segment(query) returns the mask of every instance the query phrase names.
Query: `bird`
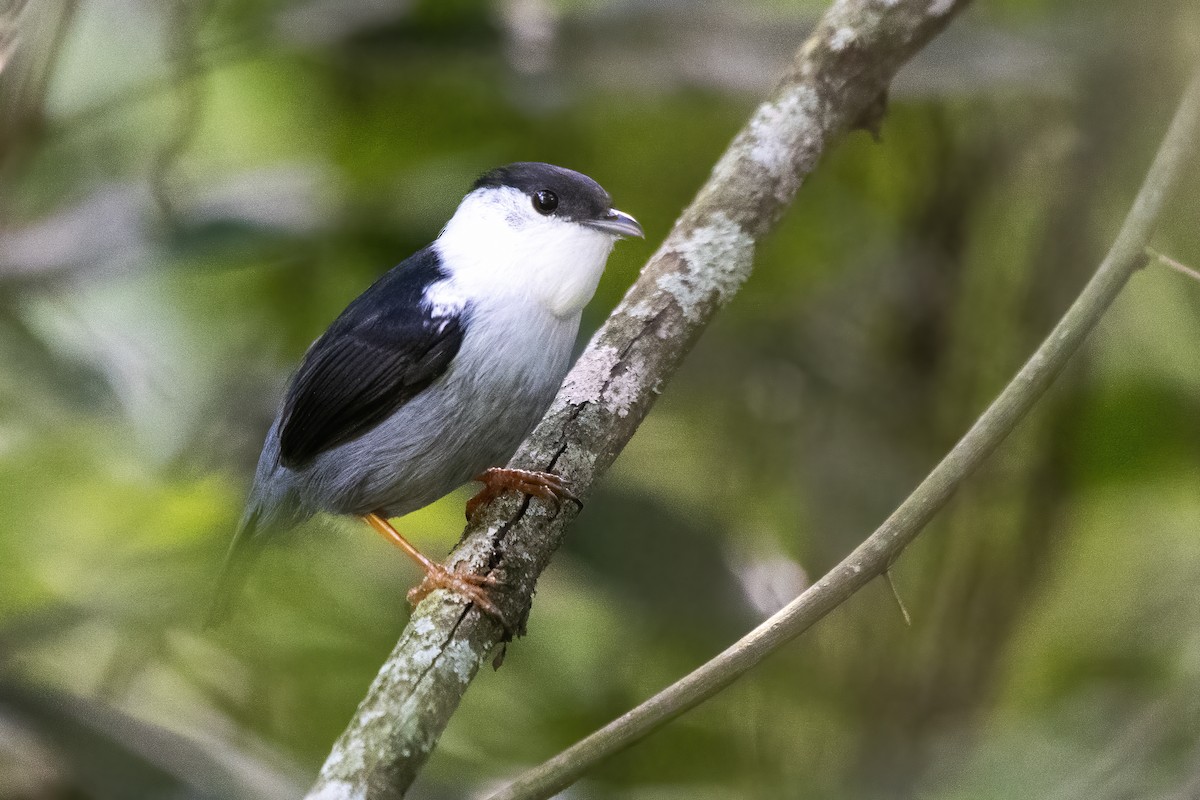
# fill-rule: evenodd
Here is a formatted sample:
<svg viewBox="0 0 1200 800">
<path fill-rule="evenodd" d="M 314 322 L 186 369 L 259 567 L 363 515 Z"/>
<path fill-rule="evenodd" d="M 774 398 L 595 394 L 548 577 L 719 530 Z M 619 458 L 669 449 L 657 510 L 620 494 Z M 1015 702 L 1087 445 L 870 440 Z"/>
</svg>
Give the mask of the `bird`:
<svg viewBox="0 0 1200 800">
<path fill-rule="evenodd" d="M 567 168 L 539 162 L 518 162 L 487 171 L 476 180 L 435 240 L 385 273 L 343 310 L 309 348 L 291 378 L 263 446 L 244 511 L 220 572 L 206 624 L 215 625 L 230 614 L 238 590 L 263 543 L 318 514 L 357 517 L 417 562 L 425 578 L 407 594 L 413 604 L 435 589 L 446 587 L 498 619 L 504 619 L 489 593 L 496 579 L 449 568 L 425 556 L 388 522 L 433 502 L 474 479 L 484 488 L 467 502 L 467 519 L 492 498 L 512 489 L 556 506 L 563 500 L 578 500 L 565 481 L 555 474 L 503 467 L 546 411 L 567 374 L 584 307 L 591 299 L 617 239 L 645 236 L 635 217 L 614 208 L 609 194 L 592 178 Z"/>
</svg>

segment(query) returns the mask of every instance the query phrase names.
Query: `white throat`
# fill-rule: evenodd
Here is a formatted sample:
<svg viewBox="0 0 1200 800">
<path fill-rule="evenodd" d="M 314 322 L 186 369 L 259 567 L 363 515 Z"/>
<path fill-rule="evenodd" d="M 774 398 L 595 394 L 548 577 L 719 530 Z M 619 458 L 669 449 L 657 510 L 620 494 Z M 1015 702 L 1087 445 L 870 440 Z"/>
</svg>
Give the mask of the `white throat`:
<svg viewBox="0 0 1200 800">
<path fill-rule="evenodd" d="M 511 188 L 485 188 L 468 193 L 434 245 L 448 273 L 453 292 L 475 303 L 495 298 L 510 302 L 529 298 L 557 317 L 564 319 L 578 314 L 592 298 L 616 237 L 580 224 L 538 214 L 525 194 Z"/>
</svg>

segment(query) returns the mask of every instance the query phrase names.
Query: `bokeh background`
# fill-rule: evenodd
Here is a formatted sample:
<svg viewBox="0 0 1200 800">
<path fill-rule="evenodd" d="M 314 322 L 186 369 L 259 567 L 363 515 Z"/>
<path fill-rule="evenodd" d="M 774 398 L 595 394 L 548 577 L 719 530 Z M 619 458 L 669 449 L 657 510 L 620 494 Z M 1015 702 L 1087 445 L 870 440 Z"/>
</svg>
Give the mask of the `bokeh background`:
<svg viewBox="0 0 1200 800">
<path fill-rule="evenodd" d="M 620 244 L 584 321 L 584 337 L 602 321 L 826 4 L 815 0 L 726 3 L 671 0 L 0 0 L 0 798 L 298 798 L 406 622 L 413 566 L 362 525 L 330 521 L 270 549 L 231 622 L 209 633 L 197 626 L 288 371 L 322 328 L 378 274 L 433 238 L 477 173 L 512 160 L 547 160 L 590 173 L 646 225 L 647 241 Z M 967 427 L 1059 316 L 1113 239 L 1200 47 L 1200 10 L 1189 0 L 981 0 L 898 77 L 881 143 L 854 134 L 825 160 L 758 257 L 754 277 L 706 334 L 592 500 L 541 585 L 526 637 L 474 683 L 412 797 L 467 798 L 554 753 L 702 662 L 815 579 L 875 527 Z M 895 582 L 913 617 L 907 627 L 885 583 L 877 582 L 721 696 L 593 772 L 569 798 L 1194 798 L 1200 787 L 1200 285 L 1155 264 L 1137 275 L 1088 347 L 1014 436 L 894 568 Z M 1185 262 L 1200 264 L 1200 168 L 1169 208 L 1155 246 Z M 444 554 L 461 534 L 463 491 L 400 523 L 431 554 Z"/>
</svg>

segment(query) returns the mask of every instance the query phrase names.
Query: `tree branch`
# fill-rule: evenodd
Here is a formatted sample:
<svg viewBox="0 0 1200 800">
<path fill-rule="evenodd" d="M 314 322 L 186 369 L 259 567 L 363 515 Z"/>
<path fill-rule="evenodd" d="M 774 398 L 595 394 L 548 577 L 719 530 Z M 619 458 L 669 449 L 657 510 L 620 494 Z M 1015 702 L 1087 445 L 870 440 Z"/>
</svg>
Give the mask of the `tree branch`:
<svg viewBox="0 0 1200 800">
<path fill-rule="evenodd" d="M 1111 250 L 1071 307 L 1014 378 L 949 453 L 872 535 L 803 594 L 712 660 L 653 697 L 492 795 L 488 800 L 533 800 L 548 797 L 569 785 L 599 761 L 627 747 L 688 710 L 719 693 L 772 652 L 798 636 L 872 580 L 885 573 L 955 491 L 1018 425 L 1095 327 L 1135 271 L 1147 264 L 1146 249 L 1162 210 L 1200 140 L 1200 70 L 1187 89 L 1168 132 Z"/>
<path fill-rule="evenodd" d="M 969 0 L 836 0 L 797 55 L 771 97 L 759 106 L 718 162 L 706 183 L 572 370 L 547 415 L 511 461 L 513 467 L 560 472 L 582 496 L 614 460 L 713 314 L 735 294 L 751 271 L 755 243 L 771 230 L 829 145 L 854 128 L 876 129 L 883 115 L 887 89 L 898 68 L 940 31 Z M 401 798 L 424 763 L 482 662 L 507 635 L 493 620 L 441 590 L 423 601 L 330 755 L 308 797 L 312 800 Z M 536 582 L 578 510 L 569 505 L 554 513 L 538 503 L 508 497 L 495 501 L 469 526 L 450 562 L 498 576 L 508 589 L 495 599 L 522 631 Z"/>
</svg>

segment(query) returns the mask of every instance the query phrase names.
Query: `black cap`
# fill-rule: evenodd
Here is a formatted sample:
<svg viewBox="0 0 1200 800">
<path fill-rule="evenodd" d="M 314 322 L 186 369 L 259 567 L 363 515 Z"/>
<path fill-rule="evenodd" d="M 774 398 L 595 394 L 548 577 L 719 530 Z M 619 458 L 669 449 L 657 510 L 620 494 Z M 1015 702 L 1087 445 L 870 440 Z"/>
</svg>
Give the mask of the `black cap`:
<svg viewBox="0 0 1200 800">
<path fill-rule="evenodd" d="M 561 167 L 541 162 L 519 162 L 493 169 L 482 175 L 475 183 L 472 189 L 507 187 L 519 190 L 532 198 L 540 192 L 551 192 L 555 197 L 558 203 L 551 213 L 555 216 L 570 220 L 591 220 L 603 218 L 611 211 L 611 197 L 596 181 L 581 173 Z"/>
</svg>

